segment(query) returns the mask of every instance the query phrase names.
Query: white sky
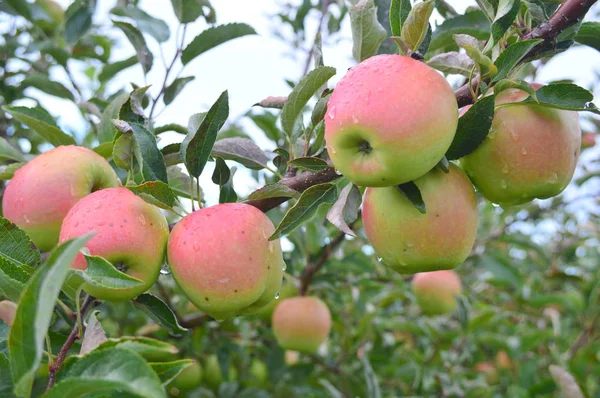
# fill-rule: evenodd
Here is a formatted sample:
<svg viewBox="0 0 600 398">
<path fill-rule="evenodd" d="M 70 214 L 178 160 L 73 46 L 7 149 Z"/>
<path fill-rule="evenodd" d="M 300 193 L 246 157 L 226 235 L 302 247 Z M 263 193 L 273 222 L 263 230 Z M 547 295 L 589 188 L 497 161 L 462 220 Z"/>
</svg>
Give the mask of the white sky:
<svg viewBox="0 0 600 398">
<path fill-rule="evenodd" d="M 246 22 L 257 30 L 258 36 L 248 36 L 231 41 L 200 56 L 187 65 L 182 76 L 197 76 L 158 119 L 156 125 L 175 122 L 184 125 L 192 114 L 206 111 L 224 89 L 229 89 L 231 121 L 248 111 L 254 103 L 270 95 L 286 95 L 291 91 L 283 79 L 299 80 L 306 57 L 305 51 L 296 53 L 297 59 L 291 58 L 289 46 L 272 35 L 273 29 L 282 27 L 274 16 L 283 0 L 212 0 L 217 12 L 218 23 Z M 537 80 L 541 83 L 568 78 L 587 89 L 600 73 L 600 53 L 585 46 L 571 50 L 552 59 L 539 75 Z M 334 43 L 325 43 L 323 51 L 325 64 L 336 68 L 338 73 L 331 81 L 331 85 L 339 79 L 345 70 L 355 64 L 351 54 L 351 36 L 348 17 L 342 28 L 342 40 Z M 174 34 L 178 22 L 174 14 L 169 0 L 141 0 L 141 8 L 153 16 L 163 19 L 171 28 L 171 39 L 164 45 L 166 57 L 170 61 L 175 47 Z M 67 102 L 40 95 L 46 108 L 53 114 L 60 116 L 60 125 L 68 131 L 82 132 L 84 125 L 78 110 Z M 160 59 L 157 42 L 146 34 L 146 40 L 155 57 L 154 65 L 147 78 L 147 83 L 153 85 L 152 92 L 156 94 L 164 75 L 164 68 Z M 128 86 L 129 81 L 141 85 L 145 84 L 141 66 L 137 65 L 119 74 L 112 86 L 114 90 Z M 119 29 L 112 29 L 111 34 L 121 42 L 112 52 L 111 61 L 122 60 L 134 54 L 133 48 Z M 109 24 L 109 11 L 117 1 L 100 0 L 94 22 L 101 24 Z M 215 203 L 219 190 L 210 180 L 211 170 L 206 170 L 201 182 L 210 204 Z M 256 186 L 250 185 L 246 173 L 239 170 L 233 183 L 239 194 L 246 195 Z M 243 123 L 263 149 L 273 149 L 255 127 L 247 122 Z M 188 42 L 205 28 L 204 23 L 195 23 L 188 26 Z M 448 0 L 451 5 L 460 13 L 475 1 L 463 0 Z M 307 25 L 307 37 L 312 41 L 316 27 L 316 11 Z M 598 3 L 590 14 L 599 14 L 600 8 Z M 70 0 L 58 0 L 64 6 L 68 5 Z M 175 73 L 181 68 L 180 64 L 175 67 Z"/>
</svg>

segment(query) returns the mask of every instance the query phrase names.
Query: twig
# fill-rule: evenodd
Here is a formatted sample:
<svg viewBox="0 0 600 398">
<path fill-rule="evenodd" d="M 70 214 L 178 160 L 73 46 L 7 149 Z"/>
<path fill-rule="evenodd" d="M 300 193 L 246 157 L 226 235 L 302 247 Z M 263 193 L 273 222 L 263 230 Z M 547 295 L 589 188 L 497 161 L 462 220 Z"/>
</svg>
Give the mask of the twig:
<svg viewBox="0 0 600 398">
<path fill-rule="evenodd" d="M 309 67 L 310 69 L 310 63 L 313 57 L 314 49 L 318 36 L 322 30 L 322 26 L 326 17 L 328 8 L 331 3 L 331 0 L 324 0 L 321 11 L 321 16 L 318 23 L 317 30 L 315 34 L 315 38 L 312 45 L 309 49 L 307 53 L 307 58 L 304 67 L 303 71 L 302 76 L 305 76 L 308 72 Z"/>
<path fill-rule="evenodd" d="M 186 315 L 179 320 L 179 324 L 183 327 L 188 328 L 194 328 L 199 326 L 213 319 L 213 318 L 203 313 L 196 313 L 194 314 Z"/>
<path fill-rule="evenodd" d="M 49 379 L 47 389 L 48 391 L 54 384 L 56 379 L 56 375 L 60 369 L 66 357 L 68 351 L 79 337 L 79 324 L 75 324 L 72 329 L 67 339 L 61 348 L 56 358 L 54 363 L 49 368 Z M 95 300 L 95 298 L 88 295 L 84 301 L 81 307 L 80 314 L 83 316 Z"/>
<path fill-rule="evenodd" d="M 301 285 L 299 291 L 300 295 L 305 295 L 312 280 L 316 272 L 318 272 L 322 266 L 326 263 L 334 249 L 344 241 L 345 235 L 344 233 L 339 233 L 330 243 L 323 247 L 320 254 L 315 262 L 309 265 L 305 270 L 301 279 Z M 350 228 L 352 227 L 350 224 Z"/>
</svg>

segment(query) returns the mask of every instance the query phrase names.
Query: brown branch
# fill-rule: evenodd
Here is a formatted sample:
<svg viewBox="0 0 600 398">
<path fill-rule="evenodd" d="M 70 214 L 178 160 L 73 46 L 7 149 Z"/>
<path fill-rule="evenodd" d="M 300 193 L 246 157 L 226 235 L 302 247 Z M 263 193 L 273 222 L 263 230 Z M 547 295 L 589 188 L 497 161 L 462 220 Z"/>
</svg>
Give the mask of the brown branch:
<svg viewBox="0 0 600 398">
<path fill-rule="evenodd" d="M 545 41 L 532 48 L 529 52 L 523 59 L 525 61 L 531 58 L 531 55 L 538 53 L 539 48 L 555 40 L 562 31 L 581 20 L 592 6 L 598 0 L 565 0 L 562 4 L 549 19 L 546 23 L 539 25 L 523 37 L 523 40 L 542 39 Z M 459 108 L 474 103 L 475 100 L 471 94 L 468 83 L 467 83 L 454 92 L 456 96 Z M 471 83 L 475 89 L 479 84 L 480 79 L 477 76 Z M 489 82 L 489 78 L 483 81 Z"/>
<path fill-rule="evenodd" d="M 344 233 L 340 233 L 328 244 L 324 246 L 320 254 L 317 258 L 313 263 L 308 265 L 303 274 L 299 291 L 299 295 L 305 295 L 312 280 L 314 276 L 321 268 L 325 264 L 329 258 L 334 249 L 344 241 L 345 235 Z M 350 228 L 352 227 L 350 224 Z"/>
<path fill-rule="evenodd" d="M 342 176 L 337 174 L 333 168 L 328 168 L 319 172 L 313 173 L 306 172 L 299 175 L 287 177 L 280 180 L 279 183 L 284 185 L 297 191 L 302 192 L 312 186 L 319 184 L 330 182 Z M 245 203 L 253 206 L 265 212 L 274 208 L 291 199 L 290 197 L 275 197 L 271 198 L 254 200 L 247 200 Z M 259 193 L 265 189 L 265 187 L 255 191 Z"/>
<path fill-rule="evenodd" d="M 199 326 L 213 319 L 213 318 L 203 313 L 196 313 L 194 314 L 186 315 L 179 320 L 179 324 L 183 327 L 188 328 L 194 328 Z"/>
<path fill-rule="evenodd" d="M 63 363 L 66 358 L 68 351 L 76 341 L 83 336 L 79 336 L 79 325 L 76 323 L 73 327 L 70 333 L 58 354 L 53 364 L 49 368 L 49 379 L 47 387 L 47 390 L 50 390 L 54 384 L 56 380 L 56 375 L 60 369 Z M 94 297 L 88 295 L 84 301 L 80 309 L 81 318 L 83 319 L 83 317 L 90 306 L 94 303 L 95 299 Z"/>
</svg>

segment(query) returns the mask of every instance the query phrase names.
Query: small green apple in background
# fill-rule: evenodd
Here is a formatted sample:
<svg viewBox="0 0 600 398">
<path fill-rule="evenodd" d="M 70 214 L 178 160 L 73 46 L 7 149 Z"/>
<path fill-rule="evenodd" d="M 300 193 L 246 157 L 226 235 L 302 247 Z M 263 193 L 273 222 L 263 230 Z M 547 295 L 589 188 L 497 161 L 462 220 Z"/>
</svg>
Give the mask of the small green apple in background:
<svg viewBox="0 0 600 398">
<path fill-rule="evenodd" d="M 366 235 L 376 253 L 385 264 L 401 274 L 405 274 L 455 268 L 467 258 L 475 241 L 478 220 L 477 201 L 473 186 L 464 172 L 454 164 L 450 164 L 448 174 L 436 168 L 414 182 L 419 189 L 426 207 L 426 213 L 422 214 L 397 187 L 375 188 L 368 188 L 365 195 L 362 217 Z"/>
<path fill-rule="evenodd" d="M 513 104 L 496 108 L 491 129 L 486 139 L 475 151 L 461 159 L 461 164 L 483 196 L 492 202 L 505 206 L 522 204 L 537 198 L 543 199 L 555 196 L 562 192 L 572 179 L 581 147 L 581 131 L 577 112 L 542 107 L 531 103 L 514 105 L 530 96 L 526 92 L 516 89 L 510 89 L 500 93 L 496 98 L 496 106 L 503 104 Z M 540 89 L 540 84 L 531 84 L 534 89 Z"/>
<path fill-rule="evenodd" d="M 284 300 L 288 298 L 294 297 L 298 295 L 298 289 L 296 285 L 293 277 L 289 275 L 284 273 L 282 284 L 279 293 L 279 298 L 270 302 L 256 313 L 260 318 L 270 323 L 274 309 Z"/>
<path fill-rule="evenodd" d="M 175 225 L 171 233 L 168 244 L 168 259 L 174 278 L 189 300 L 203 312 L 218 319 L 223 319 L 242 314 L 249 314 L 257 311 L 273 300 L 280 290 L 283 272 L 284 263 L 279 240 L 268 241 L 275 230 L 273 224 L 265 214 L 253 206 L 240 203 L 225 203 L 199 210 L 185 217 Z"/>
<path fill-rule="evenodd" d="M 253 358 L 250 364 L 249 373 L 249 377 L 244 380 L 243 384 L 247 387 L 261 387 L 267 382 L 268 378 L 268 370 L 266 364 L 258 358 Z"/>
<path fill-rule="evenodd" d="M 404 56 L 386 54 L 369 58 L 351 69 L 337 85 L 328 103 L 328 109 L 325 119 L 325 136 L 329 155 L 336 168 L 346 177 L 357 185 L 379 187 L 396 185 L 416 179 L 432 169 L 442 159 L 453 139 L 457 128 L 458 110 L 455 95 L 449 83 L 436 71 L 423 63 Z"/>
<path fill-rule="evenodd" d="M 8 300 L 3 300 L 5 301 L 0 301 L 0 319 L 5 323 L 11 327 L 17 310 L 17 305 L 13 302 Z"/>
<path fill-rule="evenodd" d="M 592 133 L 584 133 L 582 134 L 581 143 L 581 148 L 584 149 L 590 148 L 595 146 L 596 144 L 596 135 Z"/>
<path fill-rule="evenodd" d="M 273 314 L 272 321 L 272 326 L 274 334 L 280 346 L 287 349 L 310 353 L 316 352 L 319 347 L 327 338 L 330 332 L 332 321 L 330 312 L 326 304 L 316 297 L 311 297 L 301 296 L 283 300 L 276 308 Z"/>
<path fill-rule="evenodd" d="M 448 313 L 454 311 L 457 306 L 456 296 L 460 295 L 462 291 L 462 287 L 460 279 L 454 271 L 448 270 L 420 273 L 415 275 L 412 281 L 412 290 L 415 295 L 417 302 L 423 313 L 430 315 L 438 315 Z"/>
<path fill-rule="evenodd" d="M 224 379 L 217 356 L 213 354 L 208 357 L 205 363 L 204 382 L 206 385 L 213 389 L 217 389 L 220 384 L 224 381 Z M 233 365 L 230 365 L 228 375 L 228 381 L 233 381 L 237 380 L 237 371 Z"/>
<path fill-rule="evenodd" d="M 69 211 L 80 199 L 93 192 L 101 189 L 120 185 L 117 175 L 105 159 L 87 148 L 75 146 L 60 146 L 38 156 L 19 169 L 15 174 L 5 190 L 2 203 L 4 217 L 14 223 L 26 232 L 37 247 L 43 251 L 49 251 L 57 244 L 62 222 Z"/>
<path fill-rule="evenodd" d="M 148 290 L 156 281 L 165 258 L 166 245 L 169 233 L 169 228 L 166 220 L 160 209 L 146 202 L 126 188 L 108 188 L 91 194 L 79 201 L 69 212 L 64 220 L 60 235 L 61 242 L 92 232 L 96 233 L 85 246 L 91 254 L 103 257 L 125 273 L 142 281 L 142 285 L 120 289 L 107 289 L 85 284 L 84 291 L 101 300 L 116 301 L 130 300 Z M 87 268 L 85 257 L 79 252 L 71 267 L 82 270 Z"/>
<path fill-rule="evenodd" d="M 199 386 L 202 380 L 203 373 L 202 366 L 196 360 L 193 363 L 185 368 L 169 383 L 168 388 L 173 393 L 173 389 L 177 389 L 177 395 L 181 391 L 188 391 L 193 389 Z"/>
</svg>

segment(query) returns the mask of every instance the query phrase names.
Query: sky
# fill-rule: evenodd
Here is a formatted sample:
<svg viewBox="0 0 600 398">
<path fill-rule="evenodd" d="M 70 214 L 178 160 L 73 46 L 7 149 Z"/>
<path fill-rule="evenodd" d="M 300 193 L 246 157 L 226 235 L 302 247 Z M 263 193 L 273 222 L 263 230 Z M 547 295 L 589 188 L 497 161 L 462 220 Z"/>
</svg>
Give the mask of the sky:
<svg viewBox="0 0 600 398">
<path fill-rule="evenodd" d="M 212 0 L 219 24 L 234 22 L 244 22 L 254 27 L 258 34 L 233 40 L 207 52 L 188 64 L 181 75 L 196 77 L 167 109 L 158 116 L 155 124 L 178 123 L 186 126 L 191 115 L 208 109 L 222 91 L 229 90 L 230 106 L 230 120 L 234 120 L 250 110 L 253 104 L 268 96 L 281 96 L 289 94 L 290 90 L 284 79 L 297 81 L 301 76 L 306 57 L 306 52 L 296 52 L 294 57 L 290 46 L 271 33 L 282 27 L 274 16 L 284 0 Z M 600 73 L 600 52 L 586 47 L 579 47 L 554 57 L 536 78 L 539 83 L 547 83 L 554 80 L 573 79 L 575 83 L 588 88 Z M 356 64 L 351 54 L 352 45 L 349 18 L 346 18 L 340 36 L 341 40 L 333 42 L 326 39 L 323 50 L 325 64 L 336 68 L 338 73 L 330 82 L 330 88 L 343 76 L 343 71 Z M 115 91 L 123 87 L 128 87 L 130 82 L 140 85 L 152 84 L 151 93 L 157 93 L 164 75 L 164 69 L 160 56 L 156 55 L 153 67 L 145 79 L 139 65 L 120 73 L 110 88 Z M 69 131 L 82 131 L 85 125 L 77 109 L 66 101 L 56 100 L 43 95 L 37 95 L 50 112 L 60 117 L 59 125 Z M 178 23 L 169 0 L 140 0 L 141 8 L 151 15 L 164 19 L 172 31 L 170 40 L 164 44 L 166 58 L 170 60 L 174 53 L 175 30 Z M 119 29 L 112 29 L 111 33 L 120 42 L 112 51 L 111 61 L 122 60 L 135 54 L 133 48 Z M 245 195 L 259 186 L 249 182 L 248 174 L 241 167 L 234 180 L 234 185 L 239 194 Z M 268 150 L 274 147 L 247 118 L 240 121 L 261 148 Z M 109 11 L 117 1 L 100 0 L 94 23 L 110 25 Z M 209 202 L 214 202 L 218 196 L 218 187 L 210 182 L 211 170 L 206 170 L 201 181 Z M 202 23 L 189 24 L 187 31 L 188 42 L 207 27 Z M 448 0 L 459 13 L 475 2 L 468 0 Z M 307 37 L 312 38 L 316 29 L 317 11 L 313 12 L 307 26 Z M 159 54 L 159 46 L 153 38 L 146 36 L 146 40 L 153 54 Z M 600 4 L 592 9 L 591 15 L 600 15 Z M 182 136 L 169 136 L 164 144 L 174 139 L 180 140 Z M 58 0 L 64 6 L 69 5 L 70 0 Z M 85 65 L 73 65 L 74 70 L 81 70 Z M 58 81 L 66 78 L 56 71 Z M 177 73 L 182 67 L 179 63 L 174 69 Z M 595 96 L 600 98 L 600 91 L 596 91 Z M 289 36 L 290 32 L 281 32 Z"/>
</svg>

